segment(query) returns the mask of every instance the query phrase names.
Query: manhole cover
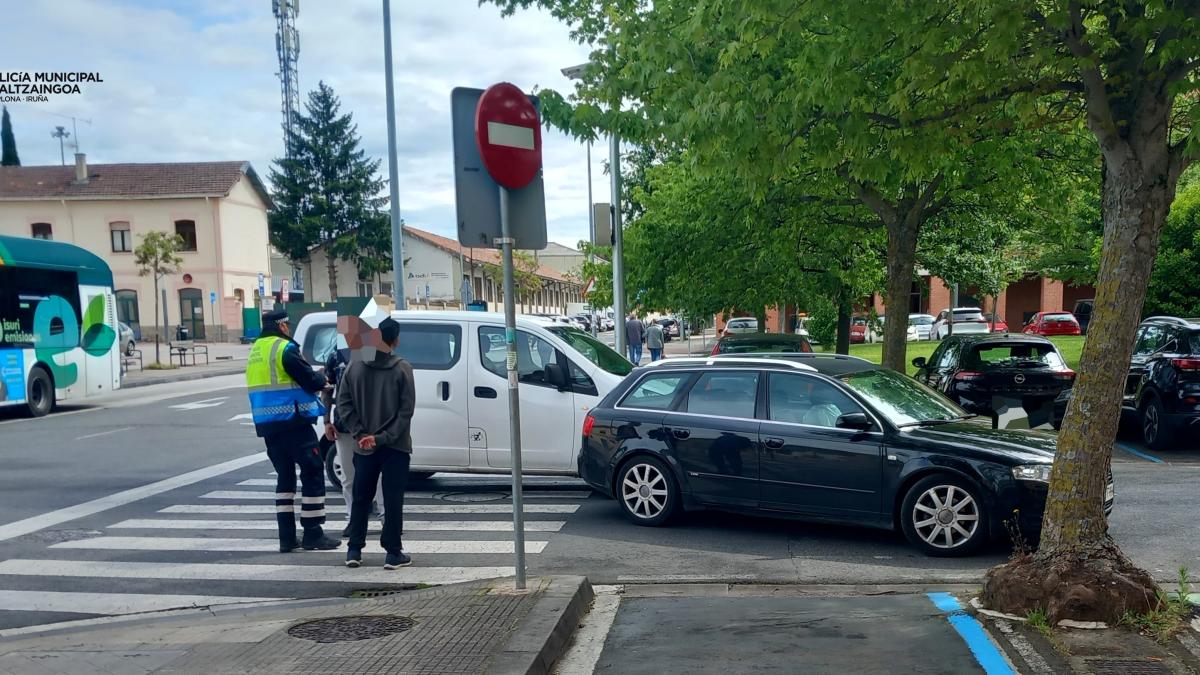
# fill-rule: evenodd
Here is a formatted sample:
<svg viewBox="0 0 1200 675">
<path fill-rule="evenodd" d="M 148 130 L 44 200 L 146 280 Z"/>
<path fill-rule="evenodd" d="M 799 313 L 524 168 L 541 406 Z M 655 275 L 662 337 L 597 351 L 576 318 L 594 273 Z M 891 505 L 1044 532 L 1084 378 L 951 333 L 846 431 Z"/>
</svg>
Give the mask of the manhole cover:
<svg viewBox="0 0 1200 675">
<path fill-rule="evenodd" d="M 332 643 L 373 639 L 408 630 L 415 625 L 415 621 L 409 617 L 391 616 L 350 616 L 315 620 L 293 626 L 288 630 L 288 634 L 294 637 L 320 643 Z"/>
<path fill-rule="evenodd" d="M 503 492 L 451 492 L 433 495 L 437 498 L 445 501 L 456 502 L 482 502 L 501 501 L 509 498 L 509 493 Z"/>
<path fill-rule="evenodd" d="M 1088 663 L 1095 675 L 1171 675 L 1172 670 L 1163 663 L 1128 659 L 1103 659 L 1099 660 L 1092 660 Z"/>
</svg>

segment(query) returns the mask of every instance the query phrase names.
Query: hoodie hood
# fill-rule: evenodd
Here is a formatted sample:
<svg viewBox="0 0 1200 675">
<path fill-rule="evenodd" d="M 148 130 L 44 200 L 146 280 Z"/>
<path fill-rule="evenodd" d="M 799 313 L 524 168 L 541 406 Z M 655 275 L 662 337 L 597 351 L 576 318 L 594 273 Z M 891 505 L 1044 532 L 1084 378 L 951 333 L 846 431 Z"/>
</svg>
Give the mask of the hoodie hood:
<svg viewBox="0 0 1200 675">
<path fill-rule="evenodd" d="M 364 362 L 367 367 L 378 369 L 389 369 L 394 367 L 401 361 L 400 357 L 391 352 L 386 352 L 381 350 L 377 350 L 373 358 Z"/>
</svg>

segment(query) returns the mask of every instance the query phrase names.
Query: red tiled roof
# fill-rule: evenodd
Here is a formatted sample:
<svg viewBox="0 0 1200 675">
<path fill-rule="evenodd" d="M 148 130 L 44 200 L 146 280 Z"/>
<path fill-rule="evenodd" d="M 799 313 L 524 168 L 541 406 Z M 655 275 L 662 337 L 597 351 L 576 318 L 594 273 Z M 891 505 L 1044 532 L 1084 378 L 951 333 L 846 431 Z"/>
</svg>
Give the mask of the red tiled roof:
<svg viewBox="0 0 1200 675">
<path fill-rule="evenodd" d="M 75 183 L 75 166 L 0 166 L 0 200 L 85 199 L 134 199 L 176 197 L 225 197 L 245 174 L 263 200 L 270 206 L 269 196 L 250 164 L 243 161 L 219 162 L 88 164 L 88 183 Z"/>
<path fill-rule="evenodd" d="M 461 254 L 474 261 L 500 266 L 502 262 L 500 250 L 488 248 L 473 248 L 465 247 L 454 240 L 421 230 L 406 226 L 404 230 L 406 236 L 411 236 L 437 247 L 457 255 Z M 578 285 L 577 281 L 566 276 L 556 270 L 540 264 L 536 272 L 538 276 L 549 279 Z"/>
</svg>

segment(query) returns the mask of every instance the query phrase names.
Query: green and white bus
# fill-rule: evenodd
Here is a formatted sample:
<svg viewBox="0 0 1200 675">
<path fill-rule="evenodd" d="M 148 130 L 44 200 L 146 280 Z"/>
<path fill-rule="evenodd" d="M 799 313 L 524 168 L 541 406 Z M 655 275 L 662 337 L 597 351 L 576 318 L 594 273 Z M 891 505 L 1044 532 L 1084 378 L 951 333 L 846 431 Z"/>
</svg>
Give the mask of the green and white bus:
<svg viewBox="0 0 1200 675">
<path fill-rule="evenodd" d="M 101 258 L 75 245 L 38 239 L 0 236 L 0 406 L 24 406 L 33 417 L 51 413 L 57 403 L 110 392 L 120 387 L 120 354 L 111 269 Z"/>
</svg>

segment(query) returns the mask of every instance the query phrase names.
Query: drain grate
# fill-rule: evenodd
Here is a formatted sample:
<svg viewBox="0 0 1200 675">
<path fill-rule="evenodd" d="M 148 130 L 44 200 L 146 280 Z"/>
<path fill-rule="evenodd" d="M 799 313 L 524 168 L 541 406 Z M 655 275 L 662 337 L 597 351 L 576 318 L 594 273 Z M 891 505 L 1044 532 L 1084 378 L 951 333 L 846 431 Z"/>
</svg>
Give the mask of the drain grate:
<svg viewBox="0 0 1200 675">
<path fill-rule="evenodd" d="M 434 498 L 444 501 L 465 503 L 490 502 L 507 500 L 511 494 L 507 492 L 447 492 L 434 494 Z"/>
<path fill-rule="evenodd" d="M 1173 671 L 1163 663 L 1149 661 L 1129 659 L 1091 659 L 1088 664 L 1091 668 L 1094 675 L 1171 675 Z"/>
<path fill-rule="evenodd" d="M 417 585 L 406 585 L 397 588 L 375 589 L 364 589 L 352 591 L 347 597 L 357 599 L 376 598 L 394 595 L 416 589 Z"/>
<path fill-rule="evenodd" d="M 298 624 L 288 629 L 288 634 L 294 637 L 320 643 L 332 643 L 374 639 L 409 630 L 416 624 L 411 617 L 395 616 L 352 616 L 321 619 Z"/>
</svg>

